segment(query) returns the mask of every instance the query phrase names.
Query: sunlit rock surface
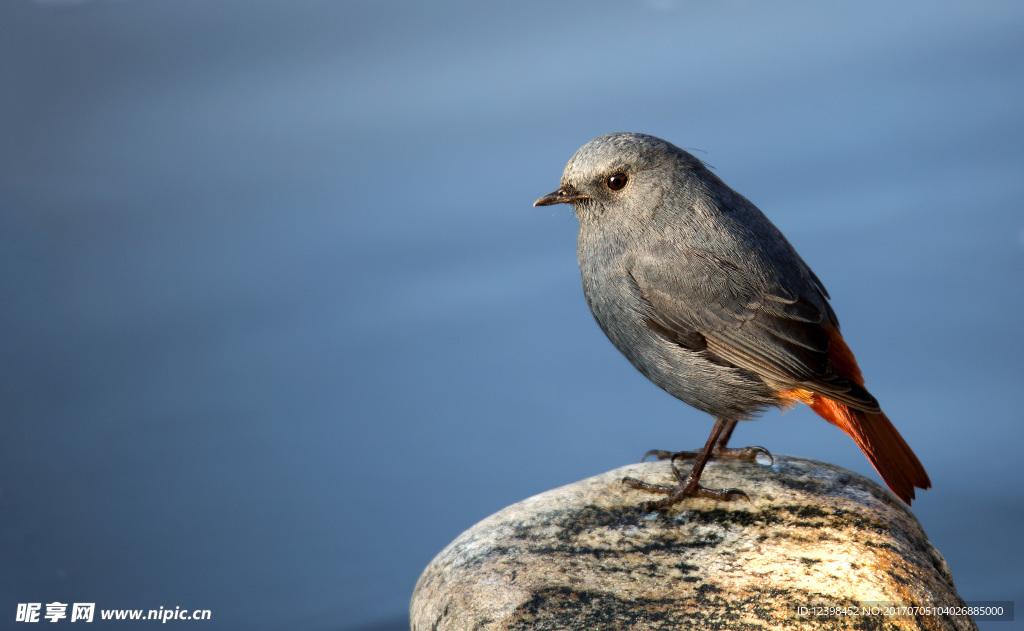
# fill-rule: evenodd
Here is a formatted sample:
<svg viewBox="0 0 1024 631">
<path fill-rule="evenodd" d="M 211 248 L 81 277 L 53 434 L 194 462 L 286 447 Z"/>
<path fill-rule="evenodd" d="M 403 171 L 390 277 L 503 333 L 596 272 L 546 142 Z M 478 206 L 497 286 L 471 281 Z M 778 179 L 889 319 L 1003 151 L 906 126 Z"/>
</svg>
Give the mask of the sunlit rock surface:
<svg viewBox="0 0 1024 631">
<path fill-rule="evenodd" d="M 417 584 L 411 604 L 412 631 L 546 629 L 977 629 L 969 616 L 895 614 L 893 607 L 962 606 L 949 569 L 908 509 L 881 486 L 861 476 L 821 462 L 780 455 L 772 466 L 741 462 L 711 462 L 701 479 L 704 486 L 742 488 L 751 501 L 716 502 L 694 498 L 660 513 L 643 513 L 638 505 L 657 496 L 625 487 L 620 480 L 626 475 L 657 483 L 671 483 L 669 464 L 662 462 L 630 465 L 528 498 L 487 518 L 458 537 L 429 564 Z"/>
</svg>

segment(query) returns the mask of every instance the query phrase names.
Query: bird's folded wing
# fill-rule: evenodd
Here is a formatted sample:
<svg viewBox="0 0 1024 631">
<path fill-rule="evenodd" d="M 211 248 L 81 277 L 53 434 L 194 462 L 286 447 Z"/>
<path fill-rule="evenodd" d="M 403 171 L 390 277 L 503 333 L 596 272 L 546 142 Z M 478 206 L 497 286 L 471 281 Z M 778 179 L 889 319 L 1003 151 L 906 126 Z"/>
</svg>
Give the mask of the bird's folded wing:
<svg viewBox="0 0 1024 631">
<path fill-rule="evenodd" d="M 756 270 L 706 251 L 674 249 L 671 265 L 666 265 L 663 249 L 658 257 L 638 258 L 630 273 L 650 312 L 644 315 L 652 329 L 690 349 L 699 348 L 693 341 L 703 338 L 703 352 L 711 359 L 745 369 L 775 383 L 802 388 L 865 411 L 878 411 L 878 403 L 870 393 L 838 370 L 829 357 L 830 331 L 838 330 L 821 287 L 809 269 L 798 278 L 785 280 L 768 277 Z"/>
</svg>

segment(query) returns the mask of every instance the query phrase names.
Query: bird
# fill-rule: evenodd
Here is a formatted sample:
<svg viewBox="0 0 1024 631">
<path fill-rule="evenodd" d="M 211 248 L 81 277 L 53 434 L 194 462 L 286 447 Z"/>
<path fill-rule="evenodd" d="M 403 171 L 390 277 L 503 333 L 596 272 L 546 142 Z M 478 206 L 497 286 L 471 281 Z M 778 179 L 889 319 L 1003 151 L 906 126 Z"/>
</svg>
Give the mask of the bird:
<svg viewBox="0 0 1024 631">
<path fill-rule="evenodd" d="M 932 487 L 923 465 L 868 391 L 854 355 L 844 339 L 826 288 L 781 232 L 754 204 L 728 186 L 699 159 L 663 139 L 644 134 L 619 132 L 597 137 L 579 149 L 566 165 L 557 190 L 538 199 L 533 206 L 571 204 L 579 223 L 577 250 L 584 295 L 595 320 L 612 344 L 648 379 L 674 397 L 712 416 L 716 421 L 703 449 L 689 451 L 652 450 L 645 455 L 670 460 L 676 484 L 658 485 L 627 477 L 622 481 L 630 487 L 666 496 L 641 504 L 644 511 L 661 510 L 693 496 L 723 501 L 750 498 L 743 490 L 705 488 L 699 482 L 709 458 L 755 459 L 771 455 L 762 447 L 730 448 L 726 446 L 738 422 L 750 419 L 772 407 L 785 409 L 802 403 L 852 438 L 891 490 L 909 507 L 917 490 Z M 695 462 L 687 474 L 675 464 L 690 459 Z"/>
</svg>

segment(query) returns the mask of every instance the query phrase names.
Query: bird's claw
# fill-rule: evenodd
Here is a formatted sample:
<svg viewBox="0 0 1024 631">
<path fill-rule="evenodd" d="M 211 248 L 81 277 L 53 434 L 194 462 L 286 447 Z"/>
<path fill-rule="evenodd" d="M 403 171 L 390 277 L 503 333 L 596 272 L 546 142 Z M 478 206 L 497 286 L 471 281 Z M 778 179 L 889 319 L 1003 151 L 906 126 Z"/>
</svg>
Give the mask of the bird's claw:
<svg viewBox="0 0 1024 631">
<path fill-rule="evenodd" d="M 631 477 L 624 477 L 621 482 L 634 489 L 668 495 L 664 499 L 644 502 L 640 505 L 644 513 L 660 510 L 680 502 L 689 497 L 697 497 L 722 501 L 744 500 L 750 501 L 749 496 L 742 490 L 734 488 L 720 489 L 715 489 L 704 487 L 698 484 L 684 483 L 677 485 L 664 485 L 648 483 Z"/>
<path fill-rule="evenodd" d="M 712 458 L 734 458 L 753 462 L 757 462 L 757 458 L 762 455 L 768 458 L 770 466 L 774 464 L 774 458 L 770 452 L 765 448 L 761 446 L 751 446 L 743 448 L 730 448 L 718 450 L 712 453 Z"/>
<path fill-rule="evenodd" d="M 765 448 L 761 446 L 752 446 L 743 448 L 718 448 L 711 452 L 710 459 L 735 459 L 756 462 L 758 457 L 763 455 L 768 458 L 770 464 L 774 464 L 774 459 L 771 453 Z M 672 459 L 682 461 L 696 459 L 700 452 L 695 451 L 680 451 L 676 452 L 653 449 L 644 454 L 641 461 L 645 461 L 649 457 L 653 456 L 660 460 Z"/>
<path fill-rule="evenodd" d="M 673 461 L 677 459 L 683 460 L 690 459 L 695 459 L 698 454 L 696 451 L 685 451 L 675 452 L 664 450 L 652 449 L 645 453 L 640 462 L 646 461 L 648 457 L 654 456 L 659 460 L 672 459 Z"/>
</svg>

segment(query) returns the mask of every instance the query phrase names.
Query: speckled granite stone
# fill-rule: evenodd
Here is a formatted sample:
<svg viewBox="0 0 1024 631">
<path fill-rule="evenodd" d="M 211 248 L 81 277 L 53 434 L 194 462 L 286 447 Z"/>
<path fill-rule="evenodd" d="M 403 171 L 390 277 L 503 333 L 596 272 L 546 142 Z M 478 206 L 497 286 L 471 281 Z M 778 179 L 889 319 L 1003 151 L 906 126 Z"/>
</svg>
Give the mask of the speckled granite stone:
<svg viewBox="0 0 1024 631">
<path fill-rule="evenodd" d="M 726 461 L 711 462 L 701 480 L 706 486 L 743 488 L 752 500 L 723 503 L 693 498 L 662 513 L 643 513 L 638 506 L 652 495 L 625 487 L 620 480 L 626 475 L 657 483 L 671 482 L 667 462 L 634 464 L 526 499 L 489 517 L 459 536 L 432 561 L 418 581 L 411 604 L 412 631 L 569 629 L 977 629 L 971 618 L 936 615 L 899 616 L 815 614 L 813 607 L 845 607 L 883 600 L 905 606 L 962 605 L 948 568 L 907 508 L 882 487 L 856 474 L 820 462 L 783 456 L 772 466 Z M 806 615 L 798 615 L 799 607 L 808 607 Z"/>
</svg>

